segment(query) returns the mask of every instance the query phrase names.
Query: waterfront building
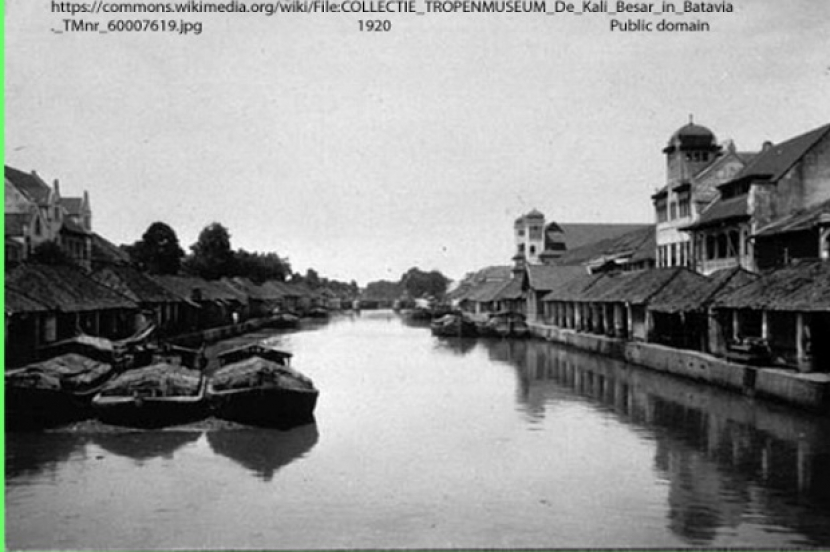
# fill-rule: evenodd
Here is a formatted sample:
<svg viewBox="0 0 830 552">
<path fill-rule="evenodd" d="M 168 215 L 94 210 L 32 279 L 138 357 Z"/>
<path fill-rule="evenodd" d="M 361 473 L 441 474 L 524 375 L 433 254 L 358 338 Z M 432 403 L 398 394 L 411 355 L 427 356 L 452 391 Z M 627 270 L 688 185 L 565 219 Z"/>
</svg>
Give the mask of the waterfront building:
<svg viewBox="0 0 830 552">
<path fill-rule="evenodd" d="M 731 179 L 717 187 L 720 193 L 695 222 L 682 228 L 695 244 L 695 268 L 705 274 L 736 265 L 754 271 L 783 265 L 794 259 L 827 257 L 830 214 L 830 125 L 826 125 L 775 145 L 767 143 L 755 159 Z"/>
<path fill-rule="evenodd" d="M 127 337 L 135 331 L 135 323 L 139 310 L 138 304 L 124 295 L 96 281 L 79 267 L 63 265 L 59 266 L 23 263 L 8 270 L 5 276 L 5 293 L 6 365 L 11 366 L 33 360 L 42 348 L 58 341 L 76 336 L 78 332 L 115 339 Z"/>
<path fill-rule="evenodd" d="M 197 312 L 187 317 L 192 325 L 189 329 L 195 330 L 204 329 L 233 324 L 238 321 L 245 321 L 248 317 L 248 296 L 242 291 L 219 280 L 206 280 L 198 277 L 171 275 L 154 275 L 150 277 L 158 284 L 180 298 L 198 306 Z"/>
<path fill-rule="evenodd" d="M 656 231 L 656 267 L 693 266 L 694 253 L 692 240 L 682 229 L 696 222 L 704 208 L 717 197 L 717 185 L 727 181 L 744 168 L 753 155 L 749 153 L 739 153 L 731 140 L 724 145 L 718 144 L 714 133 L 706 127 L 695 124 L 691 121 L 673 133 L 663 151 L 666 157 L 666 183 L 651 197 L 655 209 Z"/>
</svg>

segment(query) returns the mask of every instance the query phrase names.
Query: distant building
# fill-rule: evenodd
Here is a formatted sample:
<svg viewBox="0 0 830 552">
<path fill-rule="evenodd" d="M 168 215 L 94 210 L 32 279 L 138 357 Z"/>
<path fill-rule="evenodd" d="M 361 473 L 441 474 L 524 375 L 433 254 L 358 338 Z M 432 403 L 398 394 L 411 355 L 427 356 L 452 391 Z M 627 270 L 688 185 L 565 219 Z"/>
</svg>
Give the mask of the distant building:
<svg viewBox="0 0 830 552">
<path fill-rule="evenodd" d="M 90 270 L 92 251 L 92 236 L 91 232 L 92 216 L 88 193 L 84 192 L 83 197 L 61 197 L 59 181 L 56 179 L 51 187 L 35 172 L 27 173 L 5 165 L 5 241 L 7 248 L 5 259 L 7 263 L 16 263 L 27 259 L 37 247 L 46 242 L 55 242 L 76 264 Z"/>
<path fill-rule="evenodd" d="M 718 187 L 719 195 L 703 212 L 697 221 L 683 228 L 695 245 L 695 268 L 705 274 L 737 266 L 753 271 L 784 265 L 795 259 L 815 259 L 830 256 L 830 138 L 830 125 L 826 125 L 775 145 L 768 143 L 752 162 L 732 178 Z"/>
<path fill-rule="evenodd" d="M 713 132 L 707 128 L 690 122 L 671 136 L 663 152 L 666 156 L 666 184 L 652 196 L 656 222 L 656 263 L 657 267 L 692 266 L 695 255 L 691 237 L 681 229 L 697 222 L 701 213 L 718 195 L 717 186 L 729 180 L 747 165 L 753 154 L 737 152 L 733 142 L 728 142 L 725 146 L 719 145 Z"/>
</svg>

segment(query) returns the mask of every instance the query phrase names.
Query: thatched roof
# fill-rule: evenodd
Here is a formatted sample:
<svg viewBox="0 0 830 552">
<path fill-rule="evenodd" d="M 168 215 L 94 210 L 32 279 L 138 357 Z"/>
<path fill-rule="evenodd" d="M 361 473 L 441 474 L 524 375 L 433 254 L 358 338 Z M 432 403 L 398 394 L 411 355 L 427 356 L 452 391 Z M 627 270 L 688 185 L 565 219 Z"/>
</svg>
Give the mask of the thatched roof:
<svg viewBox="0 0 830 552">
<path fill-rule="evenodd" d="M 71 266 L 43 265 L 25 262 L 6 274 L 5 289 L 10 290 L 52 310 L 67 312 L 79 312 L 112 309 L 137 309 L 137 304 L 125 296 L 95 281 L 78 268 Z"/>
<path fill-rule="evenodd" d="M 763 275 L 747 285 L 740 287 L 718 297 L 712 305 L 716 308 L 747 309 L 777 311 L 808 312 L 830 312 L 830 262 L 814 261 L 803 261 L 798 263 Z"/>
<path fill-rule="evenodd" d="M 96 281 L 121 293 L 137 303 L 175 303 L 189 301 L 170 291 L 145 274 L 141 272 L 135 267 L 123 265 L 110 265 L 95 271 L 92 276 Z"/>
</svg>

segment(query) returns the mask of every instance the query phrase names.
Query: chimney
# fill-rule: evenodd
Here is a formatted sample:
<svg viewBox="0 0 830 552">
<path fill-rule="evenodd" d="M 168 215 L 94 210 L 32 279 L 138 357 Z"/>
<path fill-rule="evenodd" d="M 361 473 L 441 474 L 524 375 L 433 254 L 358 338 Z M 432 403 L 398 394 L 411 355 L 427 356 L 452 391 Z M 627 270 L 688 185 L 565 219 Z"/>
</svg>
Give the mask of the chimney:
<svg viewBox="0 0 830 552">
<path fill-rule="evenodd" d="M 762 152 L 765 152 L 772 148 L 774 144 L 771 141 L 767 140 L 768 141 L 764 141 L 762 147 Z"/>
<path fill-rule="evenodd" d="M 59 180 L 54 178 L 53 187 L 55 195 L 59 198 L 60 196 L 60 187 Z"/>
</svg>

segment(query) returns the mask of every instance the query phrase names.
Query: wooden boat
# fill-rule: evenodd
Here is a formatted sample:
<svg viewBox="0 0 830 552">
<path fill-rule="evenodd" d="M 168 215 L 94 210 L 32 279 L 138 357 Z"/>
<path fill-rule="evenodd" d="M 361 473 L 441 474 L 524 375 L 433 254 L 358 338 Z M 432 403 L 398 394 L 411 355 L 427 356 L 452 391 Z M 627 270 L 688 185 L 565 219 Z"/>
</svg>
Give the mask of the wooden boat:
<svg viewBox="0 0 830 552">
<path fill-rule="evenodd" d="M 441 337 L 476 337 L 478 334 L 476 324 L 462 314 L 447 314 L 435 320 L 431 323 L 431 328 L 432 334 Z"/>
<path fill-rule="evenodd" d="M 209 413 L 209 403 L 207 397 L 207 378 L 204 370 L 195 370 L 179 364 L 173 364 L 167 361 L 160 361 L 147 366 L 125 372 L 106 384 L 92 400 L 92 406 L 97 417 L 103 422 L 114 425 L 133 427 L 156 428 L 193 422 L 206 418 Z"/>
<path fill-rule="evenodd" d="M 292 354 L 256 344 L 225 352 L 218 357 L 220 366 L 214 373 L 210 381 L 209 391 L 214 415 L 219 418 L 255 426 L 286 428 L 313 421 L 313 414 L 319 393 L 310 379 L 289 367 Z"/>
<path fill-rule="evenodd" d="M 276 312 L 275 311 L 266 325 L 269 327 L 281 329 L 284 328 L 295 328 L 299 326 L 300 321 L 300 317 L 293 313 L 287 312 Z"/>
<path fill-rule="evenodd" d="M 55 426 L 80 420 L 89 416 L 92 397 L 117 373 L 113 364 L 74 353 L 68 353 L 50 359 L 5 372 L 5 393 L 6 423 L 9 428 L 34 428 Z"/>
<path fill-rule="evenodd" d="M 522 314 L 507 311 L 503 311 L 498 313 L 493 314 L 488 322 L 488 324 L 494 333 L 502 337 L 521 338 L 527 337 L 530 333 L 529 329 Z"/>
</svg>

